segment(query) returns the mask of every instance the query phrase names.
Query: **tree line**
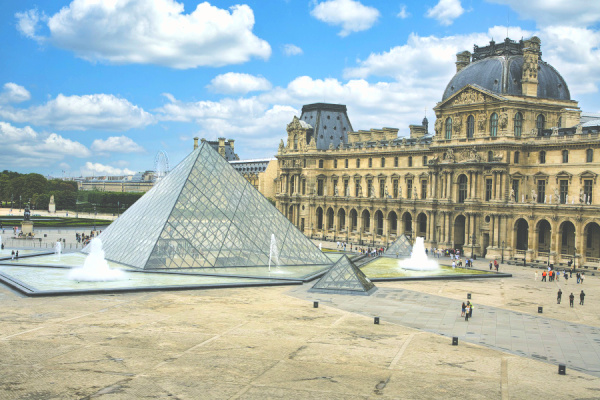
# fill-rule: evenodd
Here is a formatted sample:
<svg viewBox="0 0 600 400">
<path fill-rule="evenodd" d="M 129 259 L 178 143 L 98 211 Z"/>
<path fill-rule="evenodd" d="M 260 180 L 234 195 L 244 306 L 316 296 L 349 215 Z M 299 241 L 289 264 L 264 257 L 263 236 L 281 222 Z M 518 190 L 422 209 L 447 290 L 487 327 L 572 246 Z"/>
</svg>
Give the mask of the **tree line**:
<svg viewBox="0 0 600 400">
<path fill-rule="evenodd" d="M 90 191 L 79 191 L 76 181 L 66 181 L 59 179 L 46 179 L 43 175 L 34 173 L 26 174 L 5 170 L 0 173 L 0 198 L 3 207 L 22 208 L 27 204 L 31 205 L 32 210 L 47 210 L 52 195 L 54 198 L 57 210 L 65 210 L 85 212 L 93 212 L 95 207 L 98 213 L 113 213 L 122 212 L 140 198 L 144 193 L 133 193 Z"/>
</svg>

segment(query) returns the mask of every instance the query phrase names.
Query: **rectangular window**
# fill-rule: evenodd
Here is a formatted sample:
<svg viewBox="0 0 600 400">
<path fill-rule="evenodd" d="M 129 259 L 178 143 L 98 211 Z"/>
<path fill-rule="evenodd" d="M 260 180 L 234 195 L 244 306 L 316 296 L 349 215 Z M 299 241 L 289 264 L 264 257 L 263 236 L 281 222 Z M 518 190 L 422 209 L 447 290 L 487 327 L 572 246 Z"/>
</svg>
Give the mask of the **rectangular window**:
<svg viewBox="0 0 600 400">
<path fill-rule="evenodd" d="M 344 189 L 343 196 L 349 196 L 349 180 L 345 179 L 347 180 L 344 180 Z"/>
<path fill-rule="evenodd" d="M 519 164 L 519 160 L 520 152 L 516 151 L 514 154 L 514 162 L 515 164 Z"/>
<path fill-rule="evenodd" d="M 427 156 L 423 156 L 422 159 L 423 166 L 427 166 Z"/>
<path fill-rule="evenodd" d="M 347 159 L 345 159 L 345 168 L 348 168 L 349 166 L 349 160 Z"/>
<path fill-rule="evenodd" d="M 384 168 L 385 166 L 385 158 L 382 157 L 381 160 L 381 167 Z"/>
<path fill-rule="evenodd" d="M 593 180 L 584 180 L 584 200 L 586 204 L 592 204 L 593 184 Z M 587 235 L 590 236 L 592 235 Z"/>
<path fill-rule="evenodd" d="M 371 168 L 372 168 L 373 163 L 372 162 L 372 158 L 369 158 L 368 161 L 368 167 Z"/>
<path fill-rule="evenodd" d="M 492 179 L 486 179 L 486 190 L 485 195 L 486 201 L 490 201 L 492 199 L 493 183 Z"/>
<path fill-rule="evenodd" d="M 306 168 L 307 166 L 307 160 L 305 159 L 303 159 L 303 167 Z"/>
<path fill-rule="evenodd" d="M 317 184 L 317 195 L 319 196 L 323 196 L 324 187 L 324 183 L 323 179 L 318 179 Z"/>
<path fill-rule="evenodd" d="M 566 204 L 568 199 L 568 180 L 560 180 L 559 183 L 560 199 L 560 203 L 562 204 Z"/>
<path fill-rule="evenodd" d="M 324 166 L 324 162 L 323 160 L 319 160 L 318 163 L 318 168 L 321 168 L 321 170 Z"/>
<path fill-rule="evenodd" d="M 356 180 L 355 183 L 355 197 L 360 197 L 360 180 Z"/>
<path fill-rule="evenodd" d="M 519 202 L 519 180 L 513 180 L 512 183 L 512 189 L 514 192 L 514 197 L 515 201 Z"/>
<path fill-rule="evenodd" d="M 421 183 L 421 199 L 426 199 L 427 195 L 427 180 L 422 180 Z"/>
<path fill-rule="evenodd" d="M 337 168 L 338 164 L 338 160 L 336 159 L 334 159 L 334 168 Z"/>
<path fill-rule="evenodd" d="M 372 180 L 368 180 L 367 183 L 367 193 L 368 197 L 370 197 L 374 195 L 374 191 L 373 184 Z"/>
<path fill-rule="evenodd" d="M 333 188 L 332 186 L 333 191 L 332 195 L 335 195 L 335 191 L 337 187 L 338 184 L 338 180 L 336 179 L 333 180 L 333 186 L 332 184 Z M 338 194 L 339 196 L 339 193 Z"/>
<path fill-rule="evenodd" d="M 380 196 L 378 197 L 383 198 L 385 197 L 385 180 L 380 180 L 380 185 L 379 189 L 380 193 L 379 192 Z"/>
<path fill-rule="evenodd" d="M 394 180 L 393 181 L 393 197 L 396 198 L 398 197 L 398 189 L 399 185 L 398 184 L 398 180 L 396 179 Z"/>
<path fill-rule="evenodd" d="M 546 186 L 546 181 L 544 180 L 540 180 L 539 182 L 538 180 L 538 185 L 537 202 L 540 203 L 544 203 L 544 200 L 546 196 L 546 190 L 545 192 Z"/>
<path fill-rule="evenodd" d="M 360 168 L 360 159 L 356 159 L 356 168 Z"/>
<path fill-rule="evenodd" d="M 412 167 L 412 156 L 409 156 L 408 159 L 408 167 Z"/>
<path fill-rule="evenodd" d="M 302 189 L 302 195 L 305 195 L 306 193 L 306 181 L 304 178 L 302 181 L 301 187 L 302 185 L 301 191 Z"/>
<path fill-rule="evenodd" d="M 537 189 L 538 203 L 543 203 L 546 195 L 545 191 L 546 187 L 546 181 L 544 180 L 538 180 L 537 183 Z"/>
<path fill-rule="evenodd" d="M 303 231 L 304 231 L 305 223 L 305 219 L 303 218 L 301 218 L 300 225 L 300 230 Z"/>
<path fill-rule="evenodd" d="M 394 157 L 394 167 L 398 167 L 399 165 L 399 161 L 398 157 Z"/>
<path fill-rule="evenodd" d="M 412 198 L 412 179 L 407 179 L 407 198 Z"/>
</svg>

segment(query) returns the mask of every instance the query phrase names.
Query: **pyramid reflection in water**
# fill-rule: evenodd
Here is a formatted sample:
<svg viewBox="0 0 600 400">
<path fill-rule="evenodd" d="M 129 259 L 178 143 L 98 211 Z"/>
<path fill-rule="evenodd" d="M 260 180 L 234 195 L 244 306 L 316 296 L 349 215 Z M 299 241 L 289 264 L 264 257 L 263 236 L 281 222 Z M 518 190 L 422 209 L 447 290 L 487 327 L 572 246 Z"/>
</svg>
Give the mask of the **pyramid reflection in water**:
<svg viewBox="0 0 600 400">
<path fill-rule="evenodd" d="M 376 287 L 357 266 L 345 255 L 340 258 L 322 278 L 308 291 L 312 292 L 325 293 L 344 294 L 369 295 L 378 289 Z"/>
<path fill-rule="evenodd" d="M 284 216 L 225 160 L 207 144 L 204 143 L 187 157 L 168 175 L 159 182 L 101 234 L 106 259 L 146 270 L 236 267 L 268 267 L 271 235 L 276 235 L 281 266 L 329 265 L 331 261 Z M 83 251 L 89 251 L 87 246 Z"/>
</svg>

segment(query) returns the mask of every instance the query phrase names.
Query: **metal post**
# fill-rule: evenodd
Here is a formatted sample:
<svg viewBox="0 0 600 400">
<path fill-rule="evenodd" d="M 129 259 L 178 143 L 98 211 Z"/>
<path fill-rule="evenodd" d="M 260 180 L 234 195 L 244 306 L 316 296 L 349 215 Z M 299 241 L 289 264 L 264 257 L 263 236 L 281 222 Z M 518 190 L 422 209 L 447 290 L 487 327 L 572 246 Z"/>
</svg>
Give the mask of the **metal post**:
<svg viewBox="0 0 600 400">
<path fill-rule="evenodd" d="M 475 234 L 472 234 L 471 237 L 472 246 L 471 259 L 473 259 L 474 255 L 474 250 L 473 250 L 474 248 Z"/>
<path fill-rule="evenodd" d="M 502 241 L 502 249 L 501 260 L 501 264 L 505 263 L 504 262 L 504 253 L 505 241 Z"/>
<path fill-rule="evenodd" d="M 573 269 L 576 270 L 576 256 L 577 250 L 576 246 L 574 246 L 574 250 L 573 265 Z"/>
</svg>

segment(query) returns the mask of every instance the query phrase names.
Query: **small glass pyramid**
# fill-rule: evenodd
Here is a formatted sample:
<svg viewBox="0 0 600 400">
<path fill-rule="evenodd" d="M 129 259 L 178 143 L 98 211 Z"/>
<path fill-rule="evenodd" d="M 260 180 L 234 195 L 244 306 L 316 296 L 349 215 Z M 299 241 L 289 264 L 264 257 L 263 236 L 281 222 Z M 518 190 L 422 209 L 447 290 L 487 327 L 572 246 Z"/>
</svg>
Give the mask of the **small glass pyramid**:
<svg viewBox="0 0 600 400">
<path fill-rule="evenodd" d="M 344 254 L 329 270 L 309 291 L 313 292 L 343 294 L 369 295 L 377 290 L 376 286 L 372 283 L 360 269 Z"/>
<path fill-rule="evenodd" d="M 283 215 L 222 157 L 207 144 L 203 143 L 114 222 L 101 235 L 106 259 L 145 270 L 162 269 L 268 266 L 271 241 L 271 235 L 275 236 L 279 253 L 279 266 L 306 265 L 328 265 L 332 262 Z M 88 246 L 81 251 L 88 252 Z"/>
<path fill-rule="evenodd" d="M 384 256 L 393 257 L 410 257 L 412 250 L 412 245 L 410 241 L 406 235 L 402 234 L 384 253 Z"/>
</svg>

